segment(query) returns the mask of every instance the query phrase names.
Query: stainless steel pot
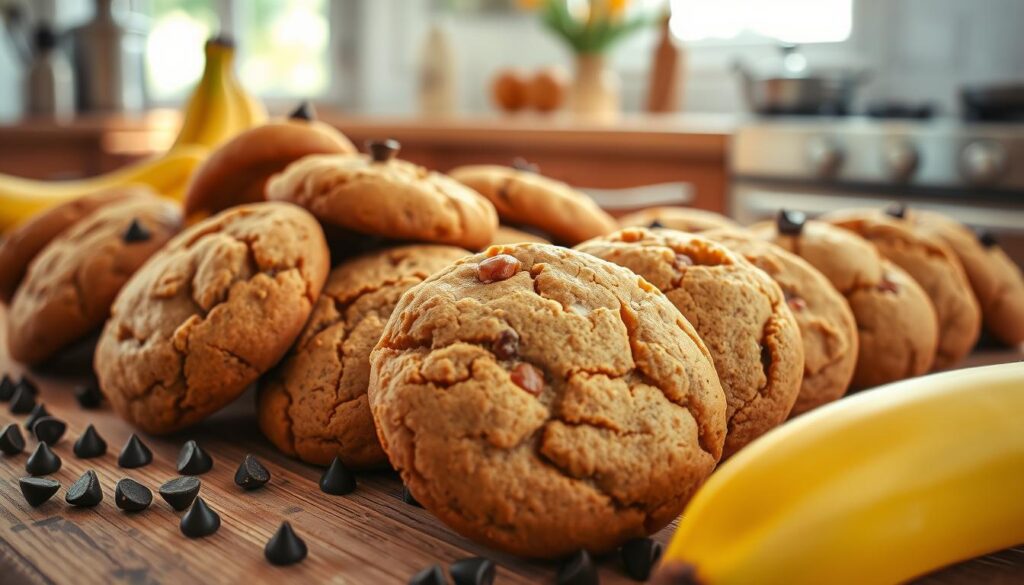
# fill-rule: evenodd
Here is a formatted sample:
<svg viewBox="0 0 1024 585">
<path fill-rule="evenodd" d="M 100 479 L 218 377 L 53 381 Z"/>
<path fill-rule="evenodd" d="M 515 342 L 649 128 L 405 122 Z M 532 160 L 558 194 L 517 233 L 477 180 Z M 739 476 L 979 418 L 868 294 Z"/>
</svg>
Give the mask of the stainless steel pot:
<svg viewBox="0 0 1024 585">
<path fill-rule="evenodd" d="M 869 78 L 866 72 L 842 69 L 810 73 L 806 69 L 806 63 L 795 45 L 782 45 L 785 65 L 781 73 L 766 75 L 757 73 L 750 67 L 738 61 L 732 66 L 740 77 L 745 97 L 751 110 L 757 113 L 768 115 L 791 114 L 795 115 L 818 114 L 844 115 L 850 111 L 856 88 Z"/>
</svg>

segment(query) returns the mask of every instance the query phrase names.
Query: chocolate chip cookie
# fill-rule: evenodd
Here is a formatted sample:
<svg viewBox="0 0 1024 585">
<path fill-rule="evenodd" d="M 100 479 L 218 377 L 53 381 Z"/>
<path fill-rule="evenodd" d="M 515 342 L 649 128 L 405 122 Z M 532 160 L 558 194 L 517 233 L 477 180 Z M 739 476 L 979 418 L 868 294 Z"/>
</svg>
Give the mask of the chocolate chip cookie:
<svg viewBox="0 0 1024 585">
<path fill-rule="evenodd" d="M 332 271 L 310 318 L 291 353 L 276 369 L 261 389 L 258 407 L 259 424 L 265 435 L 282 451 L 310 463 L 327 466 L 336 455 L 349 467 L 361 468 L 387 466 L 387 460 L 377 438 L 367 399 L 370 370 L 369 356 L 398 300 L 405 291 L 469 253 L 461 248 L 436 245 L 412 245 L 377 251 L 347 261 Z"/>
<path fill-rule="evenodd" d="M 847 300 L 857 322 L 859 354 L 852 384 L 853 388 L 866 388 L 926 373 L 932 366 L 938 341 L 938 322 L 930 300 L 924 291 L 904 271 L 882 258 L 872 244 L 854 233 L 821 221 L 807 220 L 801 213 L 783 211 L 777 221 L 765 222 L 749 227 L 753 233 L 803 258 L 822 273 Z"/>
<path fill-rule="evenodd" d="M 535 172 L 497 165 L 469 165 L 452 169 L 449 173 L 451 177 L 482 194 L 492 202 L 502 220 L 514 224 L 532 226 L 550 235 L 553 240 L 570 246 L 587 239 L 609 233 L 618 227 L 614 219 L 600 208 L 590 197 L 562 182 L 541 175 Z"/>
<path fill-rule="evenodd" d="M 579 244 L 576 249 L 628 268 L 661 290 L 695 328 L 709 349 L 726 395 L 728 428 L 723 456 L 729 456 L 751 441 L 784 421 L 790 413 L 799 393 L 804 363 L 803 349 L 797 324 L 779 286 L 763 272 L 724 246 L 703 237 L 666 229 L 626 228 L 610 235 Z"/>
<path fill-rule="evenodd" d="M 181 229 L 182 215 L 178 204 L 153 196 L 135 195 L 113 200 L 79 220 L 52 240 L 33 260 L 23 281 L 12 299 L 7 318 L 8 349 L 12 358 L 27 364 L 36 364 L 48 358 L 64 347 L 86 336 L 102 325 L 119 290 L 139 267 Z"/>
<path fill-rule="evenodd" d="M 857 361 L 858 349 L 857 326 L 852 312 L 846 300 L 819 271 L 815 269 L 805 260 L 743 230 L 729 229 L 715 229 L 700 234 L 725 245 L 768 274 L 780 287 L 799 327 L 804 351 L 804 372 L 799 394 L 790 415 L 795 416 L 837 399 L 845 393 L 851 382 Z"/>
<path fill-rule="evenodd" d="M 619 225 L 623 227 L 638 227 L 667 228 L 692 233 L 698 233 L 713 229 L 736 229 L 741 227 L 737 222 L 723 215 L 711 211 L 693 208 L 668 206 L 648 208 L 619 217 Z"/>
<path fill-rule="evenodd" d="M 272 178 L 267 185 L 267 199 L 291 202 L 304 207 L 325 224 L 365 234 L 393 239 L 446 244 L 478 250 L 491 242 L 498 224 L 494 207 L 481 195 L 446 176 L 395 158 L 399 146 L 393 141 L 370 143 L 372 157 L 357 155 L 313 155 L 300 159 Z"/>
<path fill-rule="evenodd" d="M 541 243 L 551 243 L 542 237 L 526 231 L 503 225 L 499 225 L 492 240 L 491 245 L 506 245 L 524 242 Z"/>
<path fill-rule="evenodd" d="M 627 270 L 576 251 L 540 244 L 497 246 L 460 261 L 409 290 L 401 298 L 371 356 L 370 403 L 383 448 L 415 498 L 448 525 L 467 536 L 504 551 L 531 557 L 558 558 L 580 549 L 605 553 L 630 538 L 653 533 L 675 518 L 718 460 L 725 435 L 725 400 L 708 351 L 692 327 L 655 288 Z"/>
<path fill-rule="evenodd" d="M 321 290 L 330 265 L 324 236 L 315 218 L 297 206 L 280 203 L 256 203 L 233 208 L 193 225 L 173 239 L 127 282 L 116 299 L 96 351 L 94 366 L 102 390 L 118 413 L 145 432 L 166 433 L 197 422 L 233 400 L 283 356 L 302 329 Z"/>
<path fill-rule="evenodd" d="M 935 309 L 939 324 L 939 341 L 934 367 L 945 368 L 955 364 L 972 350 L 980 334 L 981 320 L 980 308 L 958 258 L 940 239 L 917 232 L 900 220 L 889 216 L 882 210 L 869 209 L 853 210 L 830 213 L 822 218 L 834 225 L 853 231 L 873 243 L 884 257 L 900 267 L 913 277 L 929 296 Z"/>
<path fill-rule="evenodd" d="M 25 274 L 32 259 L 53 239 L 68 228 L 104 205 L 132 196 L 147 195 L 154 194 L 148 188 L 137 186 L 129 186 L 73 199 L 35 215 L 6 234 L 0 244 L 0 301 L 9 302 Z"/>
</svg>

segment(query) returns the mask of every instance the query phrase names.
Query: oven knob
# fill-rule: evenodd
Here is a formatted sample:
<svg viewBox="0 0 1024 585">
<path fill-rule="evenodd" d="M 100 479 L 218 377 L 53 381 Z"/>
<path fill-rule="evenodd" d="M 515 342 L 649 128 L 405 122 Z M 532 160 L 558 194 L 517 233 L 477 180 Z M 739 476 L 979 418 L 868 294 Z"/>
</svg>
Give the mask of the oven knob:
<svg viewBox="0 0 1024 585">
<path fill-rule="evenodd" d="M 883 152 L 884 163 L 891 179 L 900 182 L 909 180 L 915 172 L 919 166 L 920 158 L 917 148 L 910 142 L 902 139 L 888 141 Z"/>
<path fill-rule="evenodd" d="M 970 183 L 976 185 L 990 185 L 996 182 L 1007 168 L 1007 151 L 1000 143 L 989 140 L 979 140 L 970 143 L 964 148 L 961 154 L 961 172 Z"/>
<path fill-rule="evenodd" d="M 832 178 L 838 173 L 843 161 L 843 152 L 840 146 L 834 141 L 828 138 L 820 137 L 814 137 L 807 142 L 806 156 L 812 172 L 820 178 Z"/>
</svg>

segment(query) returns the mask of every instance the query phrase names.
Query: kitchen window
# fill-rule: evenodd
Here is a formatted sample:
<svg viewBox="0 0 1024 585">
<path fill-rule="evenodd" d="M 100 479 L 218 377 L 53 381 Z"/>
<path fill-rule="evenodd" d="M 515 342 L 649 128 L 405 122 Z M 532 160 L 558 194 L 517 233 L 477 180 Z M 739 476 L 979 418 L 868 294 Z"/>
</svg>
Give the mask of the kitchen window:
<svg viewBox="0 0 1024 585">
<path fill-rule="evenodd" d="M 716 0 L 712 2 L 705 0 L 671 0 L 673 15 L 670 25 L 674 35 L 684 41 L 705 44 L 755 44 L 767 42 L 810 43 L 841 42 L 850 38 L 853 16 L 853 0 Z"/>
</svg>

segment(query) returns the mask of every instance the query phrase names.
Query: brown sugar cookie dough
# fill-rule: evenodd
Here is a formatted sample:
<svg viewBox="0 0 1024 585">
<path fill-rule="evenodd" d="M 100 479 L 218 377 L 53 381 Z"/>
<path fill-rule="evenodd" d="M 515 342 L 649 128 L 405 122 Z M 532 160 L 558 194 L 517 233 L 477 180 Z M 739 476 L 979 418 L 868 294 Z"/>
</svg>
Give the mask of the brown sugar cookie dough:
<svg viewBox="0 0 1024 585">
<path fill-rule="evenodd" d="M 152 190 L 141 186 L 131 186 L 80 197 L 58 205 L 37 214 L 11 230 L 0 242 L 0 301 L 9 302 L 25 274 L 31 261 L 48 243 L 65 230 L 104 205 L 129 197 L 151 195 Z"/>
<path fill-rule="evenodd" d="M 702 237 L 672 230 L 636 228 L 626 228 L 607 236 L 580 244 L 577 249 L 628 268 L 661 290 L 695 328 L 711 353 L 727 399 L 728 432 L 724 449 L 726 457 L 785 420 L 793 407 L 800 389 L 804 358 L 798 327 L 779 286 L 764 273 L 724 246 Z"/>
<path fill-rule="evenodd" d="M 118 296 L 97 347 L 94 364 L 101 388 L 117 412 L 145 432 L 165 433 L 193 424 L 229 403 L 279 360 L 300 333 L 322 288 L 330 264 L 322 230 L 313 217 L 296 206 L 279 203 L 260 203 L 236 207 L 198 223 L 175 237 L 129 280 Z"/>
<path fill-rule="evenodd" d="M 900 267 L 913 277 L 930 298 L 935 309 L 939 325 L 939 340 L 934 365 L 935 369 L 949 367 L 963 358 L 972 350 L 980 335 L 981 319 L 980 308 L 958 258 L 940 239 L 918 232 L 880 210 L 862 209 L 830 213 L 822 218 L 830 223 L 857 233 L 875 245 L 882 256 Z"/>
<path fill-rule="evenodd" d="M 627 270 L 575 251 L 537 243 L 495 247 L 460 261 L 409 290 L 399 302 L 371 359 L 370 403 L 383 448 L 415 498 L 447 524 L 466 536 L 517 555 L 556 558 L 581 549 L 603 554 L 630 538 L 655 532 L 676 517 L 718 460 L 725 433 L 725 400 L 710 357 L 695 331 L 661 293 Z"/>
<path fill-rule="evenodd" d="M 930 300 L 921 288 L 898 267 L 882 259 L 874 245 L 854 233 L 821 221 L 807 220 L 801 213 L 781 212 L 777 221 L 760 223 L 750 228 L 753 233 L 803 258 L 822 273 L 848 301 L 858 327 L 859 350 L 852 388 L 866 388 L 926 373 L 933 363 L 938 340 L 938 323 Z"/>
<path fill-rule="evenodd" d="M 584 240 L 609 233 L 618 227 L 614 219 L 604 211 L 586 194 L 571 187 L 567 184 L 531 171 L 498 165 L 469 165 L 452 169 L 449 173 L 451 177 L 482 194 L 493 203 L 501 219 L 510 223 L 535 227 L 548 234 L 557 242 L 571 246 Z"/>
<path fill-rule="evenodd" d="M 472 249 L 480 249 L 491 242 L 498 223 L 494 207 L 481 195 L 446 176 L 395 158 L 399 146 L 393 141 L 371 143 L 372 157 L 357 155 L 314 155 L 300 159 L 272 178 L 267 185 L 267 199 L 291 202 L 306 208 L 323 223 L 369 235 L 394 239 L 446 244 Z"/>
<path fill-rule="evenodd" d="M 407 290 L 439 270 L 468 255 L 465 249 L 439 245 L 412 245 L 377 251 L 347 261 L 331 272 L 311 316 L 291 353 L 275 370 L 261 388 L 258 406 L 259 424 L 265 435 L 282 451 L 310 463 L 327 466 L 336 455 L 349 467 L 361 468 L 387 466 L 387 459 L 379 444 L 367 400 L 370 367 L 369 356 L 400 296 Z"/>
<path fill-rule="evenodd" d="M 152 196 L 135 196 L 111 202 L 82 219 L 53 239 L 33 260 L 11 303 L 7 318 L 8 351 L 15 360 L 29 364 L 38 364 L 66 346 L 86 336 L 102 325 L 119 290 L 137 269 L 181 229 L 182 215 L 178 204 Z"/>
<path fill-rule="evenodd" d="M 644 209 L 619 217 L 619 225 L 623 227 L 640 227 L 665 228 L 692 233 L 697 233 L 713 229 L 742 229 L 739 223 L 721 214 L 706 210 L 694 208 L 667 206 Z"/>
<path fill-rule="evenodd" d="M 795 416 L 837 399 L 845 393 L 852 379 L 857 360 L 858 348 L 857 326 L 852 312 L 846 300 L 821 273 L 801 258 L 742 230 L 718 229 L 702 232 L 703 236 L 724 244 L 767 273 L 781 288 L 800 330 L 804 351 L 804 372 L 799 394 L 790 415 Z"/>
</svg>

